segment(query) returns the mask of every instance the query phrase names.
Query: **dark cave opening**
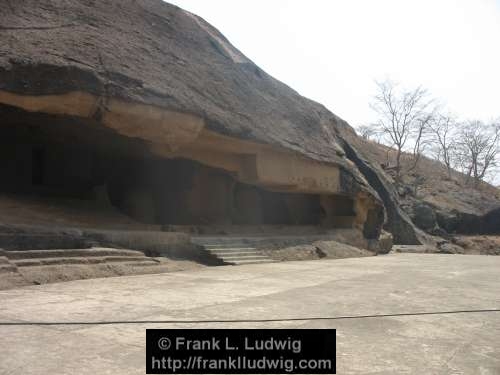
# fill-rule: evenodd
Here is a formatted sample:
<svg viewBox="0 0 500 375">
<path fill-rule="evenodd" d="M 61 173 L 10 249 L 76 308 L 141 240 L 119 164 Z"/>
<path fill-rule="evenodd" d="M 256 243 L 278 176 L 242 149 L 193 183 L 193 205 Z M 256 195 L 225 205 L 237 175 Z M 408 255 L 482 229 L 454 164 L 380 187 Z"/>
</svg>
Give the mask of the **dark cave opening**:
<svg viewBox="0 0 500 375">
<path fill-rule="evenodd" d="M 150 153 L 148 144 L 141 140 L 122 136 L 89 120 L 21 111 L 10 107 L 0 106 L 0 117 L 2 121 L 0 132 L 0 192 L 98 201 L 105 205 L 112 205 L 121 212 L 139 222 L 150 224 L 177 225 L 297 225 L 336 227 L 350 227 L 355 216 L 353 199 L 347 197 L 272 190 L 238 181 L 236 176 L 221 169 L 213 168 L 192 160 L 160 158 Z"/>
</svg>

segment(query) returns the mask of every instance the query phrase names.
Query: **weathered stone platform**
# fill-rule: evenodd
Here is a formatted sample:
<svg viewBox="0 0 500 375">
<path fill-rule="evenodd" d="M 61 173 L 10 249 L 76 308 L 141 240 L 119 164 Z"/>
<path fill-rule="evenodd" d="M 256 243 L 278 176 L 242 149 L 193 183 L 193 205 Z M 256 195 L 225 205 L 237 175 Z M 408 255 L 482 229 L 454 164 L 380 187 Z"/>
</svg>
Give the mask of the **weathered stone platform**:
<svg viewBox="0 0 500 375">
<path fill-rule="evenodd" d="M 144 374 L 145 328 L 336 328 L 338 340 L 337 357 L 337 374 L 382 374 L 386 375 L 415 374 L 472 374 L 495 375 L 500 372 L 500 312 L 444 313 L 456 311 L 500 308 L 500 280 L 498 276 L 500 257 L 457 255 L 399 254 L 365 258 L 320 261 L 276 263 L 235 267 L 216 267 L 195 271 L 89 280 L 30 287 L 0 292 L 0 322 L 82 322 L 152 320 L 249 320 L 241 323 L 65 325 L 55 326 L 0 326 L 0 373 L 47 374 L 92 374 L 101 373 Z M 407 316 L 389 316 L 326 320 L 313 318 L 414 313 Z M 259 319 L 285 319 L 278 322 L 251 321 Z M 286 318 L 303 318 L 303 321 L 287 321 Z"/>
</svg>

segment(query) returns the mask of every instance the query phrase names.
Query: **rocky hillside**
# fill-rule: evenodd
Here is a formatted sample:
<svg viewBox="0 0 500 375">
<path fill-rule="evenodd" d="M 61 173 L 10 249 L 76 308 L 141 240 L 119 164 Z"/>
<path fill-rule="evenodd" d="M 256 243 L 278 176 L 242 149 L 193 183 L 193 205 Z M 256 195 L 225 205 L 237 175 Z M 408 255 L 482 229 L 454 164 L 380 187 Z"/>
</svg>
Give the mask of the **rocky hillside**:
<svg viewBox="0 0 500 375">
<path fill-rule="evenodd" d="M 404 171 L 408 171 L 403 178 L 404 188 L 398 192 L 402 198 L 404 207 L 411 213 L 410 207 L 417 201 L 425 203 L 444 213 L 448 213 L 454 211 L 476 215 L 482 215 L 495 208 L 500 206 L 500 190 L 487 183 L 483 183 L 476 187 L 466 184 L 464 176 L 458 172 L 453 173 L 452 178 L 448 176 L 445 166 L 438 161 L 423 157 L 414 169 L 409 171 L 414 163 L 411 154 L 404 154 L 402 161 Z M 394 172 L 391 168 L 391 163 L 394 159 L 395 151 L 387 146 L 368 140 L 362 140 L 365 152 L 375 161 L 380 164 L 388 176 L 393 180 Z"/>
<path fill-rule="evenodd" d="M 337 129 L 339 137 L 344 141 L 343 145 L 350 159 L 355 163 L 384 202 L 387 218 L 385 229 L 394 235 L 395 243 L 408 245 L 423 244 L 429 245 L 433 248 L 444 241 L 455 242 L 453 235 L 498 234 L 500 229 L 500 189 L 486 183 L 473 187 L 465 183 L 464 176 L 456 171 L 450 179 L 444 166 L 439 162 L 423 157 L 416 168 L 412 169 L 413 161 L 411 155 L 405 154 L 402 159 L 402 167 L 405 172 L 402 186 L 397 187 L 394 180 L 394 150 L 375 142 L 359 137 L 346 122 L 339 124 Z"/>
<path fill-rule="evenodd" d="M 412 155 L 404 154 L 402 160 L 402 168 L 405 172 L 403 178 L 403 185 L 397 189 L 398 204 L 408 215 L 417 227 L 431 234 L 445 237 L 449 234 L 477 234 L 492 233 L 500 229 L 499 216 L 497 212 L 500 207 L 500 189 L 484 182 L 475 187 L 466 182 L 465 176 L 458 172 L 453 172 L 451 177 L 449 177 L 445 166 L 439 162 L 423 156 L 415 167 Z M 368 140 L 358 139 L 364 154 L 373 162 L 377 163 L 387 180 L 394 184 L 395 171 L 393 170 L 395 150 L 381 144 Z"/>
</svg>

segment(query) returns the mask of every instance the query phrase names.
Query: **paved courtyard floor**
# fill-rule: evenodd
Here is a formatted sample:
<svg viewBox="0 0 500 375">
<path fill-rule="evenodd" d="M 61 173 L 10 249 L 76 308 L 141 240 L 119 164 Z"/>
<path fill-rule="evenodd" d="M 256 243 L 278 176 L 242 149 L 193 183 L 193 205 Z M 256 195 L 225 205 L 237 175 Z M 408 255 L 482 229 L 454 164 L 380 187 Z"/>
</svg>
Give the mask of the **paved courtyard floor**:
<svg viewBox="0 0 500 375">
<path fill-rule="evenodd" d="M 302 321 L 209 323 L 50 325 L 0 325 L 0 374 L 145 374 L 145 328 L 337 328 L 337 374 L 500 374 L 500 312 L 466 312 L 423 315 L 417 313 L 500 309 L 500 257 L 456 255 L 400 254 L 366 258 L 278 263 L 258 265 L 214 267 L 196 271 L 87 280 L 0 291 L 0 321 L 13 323 L 40 322 L 73 322 L 175 320 L 244 320 L 306 318 Z M 315 320 L 308 318 L 396 314 L 413 315 Z"/>
</svg>

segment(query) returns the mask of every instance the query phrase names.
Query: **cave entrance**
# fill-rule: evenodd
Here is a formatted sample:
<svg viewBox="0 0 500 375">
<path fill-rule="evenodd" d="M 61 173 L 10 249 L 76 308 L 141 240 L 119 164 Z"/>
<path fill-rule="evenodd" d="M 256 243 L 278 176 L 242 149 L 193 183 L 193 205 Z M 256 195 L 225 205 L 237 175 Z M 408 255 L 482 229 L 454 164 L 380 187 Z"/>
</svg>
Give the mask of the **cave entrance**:
<svg viewBox="0 0 500 375">
<path fill-rule="evenodd" d="M 125 168 L 118 168 L 109 183 L 109 194 L 111 202 L 122 211 L 141 221 L 145 220 L 164 225 L 288 225 L 339 227 L 352 227 L 355 216 L 353 199 L 347 197 L 274 191 L 261 187 L 240 182 L 231 174 L 219 169 L 208 167 L 192 160 L 182 159 L 158 159 L 138 161 L 129 160 L 124 164 Z"/>
<path fill-rule="evenodd" d="M 0 221 L 46 225 L 55 221 L 62 225 L 77 226 L 83 223 L 90 225 L 110 224 L 112 228 L 135 223 L 114 208 L 109 199 L 108 193 L 110 182 L 115 180 L 115 175 L 126 168 L 129 161 L 144 160 L 151 158 L 146 143 L 140 140 L 124 137 L 90 120 L 28 112 L 8 106 L 0 105 Z M 128 208 L 129 216 L 139 223 L 154 223 L 155 219 L 144 214 L 140 216 L 138 208 Z M 148 200 L 140 208 L 146 207 Z M 113 225 L 113 220 L 120 224 Z"/>
<path fill-rule="evenodd" d="M 2 175 L 1 191 L 15 193 L 26 193 L 34 195 L 94 201 L 101 198 L 102 204 L 110 204 L 124 214 L 141 223 L 167 225 L 288 225 L 345 227 L 350 225 L 354 216 L 352 199 L 310 194 L 279 192 L 239 182 L 230 174 L 218 169 L 208 167 L 196 162 L 184 159 L 137 158 L 124 156 L 117 158 L 90 151 L 81 145 L 74 144 L 70 147 L 61 143 L 21 142 L 6 143 L 1 146 L 0 171 Z"/>
<path fill-rule="evenodd" d="M 169 160 L 127 161 L 127 166 L 113 176 L 109 185 L 109 194 L 111 202 L 122 211 L 140 220 L 148 219 L 159 224 L 172 225 L 319 225 L 326 214 L 321 204 L 319 195 L 283 193 L 270 191 L 256 186 L 240 183 L 230 174 L 218 169 L 208 167 L 194 161 L 183 159 L 172 159 Z"/>
<path fill-rule="evenodd" d="M 139 223 L 160 225 L 191 226 L 227 225 L 240 226 L 293 226 L 352 227 L 355 216 L 354 201 L 349 197 L 333 195 L 309 194 L 277 190 L 264 186 L 251 185 L 238 181 L 236 176 L 224 170 L 210 167 L 192 160 L 160 158 L 150 153 L 148 144 L 141 140 L 121 136 L 102 126 L 80 119 L 31 113 L 3 107 L 0 111 L 4 123 L 0 130 L 0 192 L 25 193 L 37 196 L 78 199 L 111 207 Z"/>
<path fill-rule="evenodd" d="M 3 131 L 1 135 L 0 148 L 0 173 L 2 177 L 0 183 L 0 192 L 23 193 L 72 198 L 85 198 L 94 185 L 99 183 L 95 177 L 93 168 L 94 154 L 85 149 L 82 145 L 74 144 L 70 146 L 63 143 L 49 142 L 38 139 L 12 136 Z"/>
</svg>

